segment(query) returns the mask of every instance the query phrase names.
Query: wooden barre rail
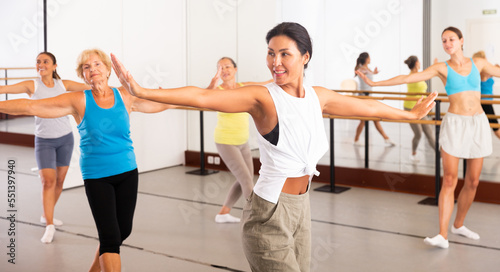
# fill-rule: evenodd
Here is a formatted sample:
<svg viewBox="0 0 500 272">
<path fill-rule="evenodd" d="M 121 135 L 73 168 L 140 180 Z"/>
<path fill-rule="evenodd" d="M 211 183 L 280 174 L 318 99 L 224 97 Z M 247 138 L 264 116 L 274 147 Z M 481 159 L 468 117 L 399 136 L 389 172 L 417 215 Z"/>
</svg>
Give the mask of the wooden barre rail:
<svg viewBox="0 0 500 272">
<path fill-rule="evenodd" d="M 1 68 L 0 66 L 0 70 L 19 70 L 32 69 L 36 69 L 36 67 L 19 67 L 5 68 Z"/>
<path fill-rule="evenodd" d="M 9 77 L 7 78 L 0 78 L 0 80 L 17 80 L 32 79 L 36 79 L 40 77 Z"/>
<path fill-rule="evenodd" d="M 382 100 L 388 100 L 407 101 L 417 101 L 421 98 L 415 97 L 389 97 L 385 96 L 381 97 L 361 96 L 358 96 L 350 95 L 350 97 L 354 97 L 359 99 L 363 99 Z M 481 100 L 481 104 L 489 104 L 493 105 L 496 104 L 500 104 L 500 101 L 486 100 Z M 449 102 L 449 98 L 443 98 L 437 97 L 436 100 L 438 100 L 442 102 Z"/>
<path fill-rule="evenodd" d="M 436 125 L 441 125 L 441 121 L 431 120 L 398 120 L 388 119 L 369 117 L 363 117 L 343 116 L 337 115 L 323 114 L 323 118 L 336 119 L 356 120 L 369 121 L 381 121 L 385 122 L 408 123 L 419 124 Z M 210 112 L 217 112 L 212 110 L 203 108 L 186 107 L 180 106 L 182 107 L 177 107 L 174 109 L 187 110 L 199 111 Z M 491 129 L 492 128 L 500 128 L 500 124 L 490 124 Z"/>
<path fill-rule="evenodd" d="M 405 92 L 396 92 L 376 91 L 372 91 L 352 90 L 331 90 L 336 92 L 353 93 L 353 94 L 360 93 L 379 94 L 399 95 L 412 95 L 414 96 L 427 95 L 430 93 L 424 92 L 415 93 Z M 481 95 L 482 98 L 500 98 L 500 95 Z M 438 93 L 438 96 L 446 96 L 447 98 L 447 93 Z M 361 96 L 355 96 L 358 97 L 363 97 Z"/>
</svg>

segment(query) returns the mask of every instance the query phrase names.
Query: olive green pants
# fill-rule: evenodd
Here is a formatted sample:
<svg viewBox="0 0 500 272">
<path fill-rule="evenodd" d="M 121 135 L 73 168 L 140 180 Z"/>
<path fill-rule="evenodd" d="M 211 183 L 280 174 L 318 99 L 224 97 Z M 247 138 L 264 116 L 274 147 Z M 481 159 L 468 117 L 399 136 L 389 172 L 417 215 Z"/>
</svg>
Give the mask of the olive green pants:
<svg viewBox="0 0 500 272">
<path fill-rule="evenodd" d="M 303 272 L 310 271 L 311 247 L 311 225 L 309 191 L 301 195 L 294 195 L 281 193 L 277 204 L 272 203 L 263 199 L 253 192 L 247 201 L 243 211 L 243 229 L 242 236 L 244 251 L 252 271 L 257 272 L 283 271 L 290 272 Z"/>
</svg>

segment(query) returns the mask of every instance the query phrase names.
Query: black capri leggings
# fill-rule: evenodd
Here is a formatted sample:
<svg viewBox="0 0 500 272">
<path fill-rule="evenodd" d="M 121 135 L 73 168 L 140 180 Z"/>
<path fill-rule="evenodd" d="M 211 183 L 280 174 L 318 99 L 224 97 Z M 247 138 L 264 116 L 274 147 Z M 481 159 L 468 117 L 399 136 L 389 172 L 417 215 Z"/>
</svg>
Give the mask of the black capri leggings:
<svg viewBox="0 0 500 272">
<path fill-rule="evenodd" d="M 88 179 L 84 180 L 85 190 L 98 232 L 100 245 L 99 254 L 108 253 L 120 253 L 120 247 L 122 243 L 130 234 L 132 229 L 133 217 L 136 204 L 138 187 L 138 171 L 137 169 L 120 174 L 97 179 Z"/>
</svg>

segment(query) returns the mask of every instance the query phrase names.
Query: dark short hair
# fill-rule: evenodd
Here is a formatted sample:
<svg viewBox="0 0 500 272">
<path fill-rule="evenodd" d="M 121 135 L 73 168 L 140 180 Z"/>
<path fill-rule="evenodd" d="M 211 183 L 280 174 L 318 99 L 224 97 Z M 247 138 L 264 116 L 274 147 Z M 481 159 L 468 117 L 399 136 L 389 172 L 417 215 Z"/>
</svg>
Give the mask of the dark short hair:
<svg viewBox="0 0 500 272">
<path fill-rule="evenodd" d="M 268 45 L 270 41 L 273 37 L 284 35 L 295 41 L 298 49 L 302 56 L 309 52 L 309 61 L 304 65 L 304 69 L 306 69 L 310 60 L 312 57 L 312 42 L 307 30 L 301 25 L 297 23 L 293 22 L 284 22 L 279 24 L 269 31 L 266 36 L 266 41 Z"/>
</svg>

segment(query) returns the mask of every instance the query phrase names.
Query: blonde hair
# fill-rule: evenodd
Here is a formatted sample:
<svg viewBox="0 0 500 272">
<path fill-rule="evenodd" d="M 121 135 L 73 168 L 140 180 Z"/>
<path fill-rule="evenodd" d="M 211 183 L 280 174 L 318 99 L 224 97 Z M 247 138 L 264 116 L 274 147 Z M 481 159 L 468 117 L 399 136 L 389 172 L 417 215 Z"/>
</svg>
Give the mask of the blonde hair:
<svg viewBox="0 0 500 272">
<path fill-rule="evenodd" d="M 104 52 L 99 49 L 96 48 L 92 49 L 88 49 L 81 52 L 77 59 L 77 66 L 76 70 L 77 74 L 80 78 L 85 79 L 83 75 L 83 66 L 86 61 L 90 58 L 90 55 L 95 54 L 100 58 L 103 63 L 107 68 L 110 72 L 110 74 L 108 75 L 108 79 L 111 73 L 112 69 L 110 57 Z"/>
<path fill-rule="evenodd" d="M 474 53 L 472 57 L 475 58 L 481 58 L 486 59 L 486 56 L 484 51 L 482 50 L 480 51 L 479 51 L 475 53 Z"/>
</svg>

